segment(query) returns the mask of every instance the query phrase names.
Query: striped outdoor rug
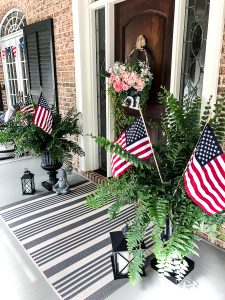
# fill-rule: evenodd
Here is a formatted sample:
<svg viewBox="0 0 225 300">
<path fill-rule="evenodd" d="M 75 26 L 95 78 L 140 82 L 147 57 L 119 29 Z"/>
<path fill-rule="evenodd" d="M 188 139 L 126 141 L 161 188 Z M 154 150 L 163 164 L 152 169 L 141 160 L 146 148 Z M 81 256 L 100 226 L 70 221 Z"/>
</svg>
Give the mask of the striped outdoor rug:
<svg viewBox="0 0 225 300">
<path fill-rule="evenodd" d="M 132 218 L 134 214 L 133 207 L 128 207 L 123 210 L 115 220 L 110 223 L 107 212 L 108 206 L 95 210 L 85 205 L 85 200 L 87 196 L 95 191 L 96 185 L 91 182 L 86 182 L 72 189 L 70 194 L 64 196 L 52 194 L 35 199 L 26 200 L 0 208 L 0 214 L 4 221 L 28 254 L 43 273 L 49 282 L 57 292 L 60 298 L 65 300 L 74 299 L 78 300 L 85 299 L 104 299 L 113 292 L 127 282 L 127 279 L 113 281 L 113 276 L 110 257 L 111 253 L 111 244 L 109 232 L 114 231 L 121 230 L 126 220 Z"/>
</svg>

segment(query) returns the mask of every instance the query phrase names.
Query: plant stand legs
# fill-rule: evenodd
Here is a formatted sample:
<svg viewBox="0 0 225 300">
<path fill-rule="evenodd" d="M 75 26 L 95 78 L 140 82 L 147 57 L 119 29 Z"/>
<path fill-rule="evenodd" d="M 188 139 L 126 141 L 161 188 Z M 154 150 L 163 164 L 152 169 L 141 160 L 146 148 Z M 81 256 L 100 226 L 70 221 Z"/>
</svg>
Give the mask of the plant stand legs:
<svg viewBox="0 0 225 300">
<path fill-rule="evenodd" d="M 56 176 L 58 172 L 54 170 L 50 171 L 47 172 L 49 176 L 49 180 L 47 181 L 42 182 L 42 186 L 49 191 L 52 191 L 52 187 L 58 180 L 58 178 Z"/>
</svg>

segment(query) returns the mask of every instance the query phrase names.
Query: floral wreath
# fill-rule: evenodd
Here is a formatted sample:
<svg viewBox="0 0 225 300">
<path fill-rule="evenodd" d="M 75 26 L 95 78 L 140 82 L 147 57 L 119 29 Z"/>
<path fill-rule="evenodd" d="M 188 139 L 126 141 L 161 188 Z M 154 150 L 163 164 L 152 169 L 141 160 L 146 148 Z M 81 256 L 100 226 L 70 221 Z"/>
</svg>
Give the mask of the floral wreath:
<svg viewBox="0 0 225 300">
<path fill-rule="evenodd" d="M 125 63 L 117 62 L 111 67 L 107 71 L 107 75 L 109 78 L 108 82 L 109 84 L 109 89 L 113 89 L 117 93 L 122 93 L 125 97 L 131 94 L 140 96 L 141 100 L 140 104 L 143 106 L 146 102 L 148 98 L 148 93 L 151 87 L 152 82 L 153 78 L 153 74 L 150 72 L 150 68 L 147 53 L 144 47 L 146 43 L 143 35 L 140 35 L 137 40 L 135 49 L 131 51 L 126 60 Z M 129 61 L 135 51 L 142 51 L 145 56 L 145 62 L 138 60 L 134 64 L 129 63 Z"/>
</svg>

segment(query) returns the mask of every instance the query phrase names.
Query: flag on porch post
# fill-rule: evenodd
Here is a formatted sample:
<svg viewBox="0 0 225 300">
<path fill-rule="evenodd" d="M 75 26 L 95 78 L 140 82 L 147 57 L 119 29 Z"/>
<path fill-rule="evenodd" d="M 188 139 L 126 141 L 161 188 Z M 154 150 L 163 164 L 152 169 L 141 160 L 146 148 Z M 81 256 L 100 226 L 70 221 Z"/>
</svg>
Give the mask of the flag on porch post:
<svg viewBox="0 0 225 300">
<path fill-rule="evenodd" d="M 184 177 L 185 188 L 188 195 L 202 210 L 208 214 L 214 214 L 219 212 L 225 209 L 225 155 L 222 150 L 211 127 L 208 123 L 204 129 L 195 150 L 194 151 L 185 172 Z"/>
</svg>

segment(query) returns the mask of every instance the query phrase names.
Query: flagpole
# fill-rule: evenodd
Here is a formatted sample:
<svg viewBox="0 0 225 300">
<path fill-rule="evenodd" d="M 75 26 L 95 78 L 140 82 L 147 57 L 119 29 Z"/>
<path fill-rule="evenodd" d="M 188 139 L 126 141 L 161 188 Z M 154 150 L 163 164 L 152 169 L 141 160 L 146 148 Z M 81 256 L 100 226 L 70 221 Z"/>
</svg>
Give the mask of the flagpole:
<svg viewBox="0 0 225 300">
<path fill-rule="evenodd" d="M 193 155 L 196 149 L 201 138 L 203 133 L 211 118 L 211 113 L 210 113 L 207 120 L 201 133 L 198 140 L 192 153 L 184 170 L 182 174 L 180 179 L 177 184 L 177 188 L 175 190 L 173 194 L 174 197 L 176 193 L 178 191 L 178 187 L 181 181 L 182 180 L 187 168 L 189 164 L 189 162 Z"/>
<path fill-rule="evenodd" d="M 149 140 L 149 142 L 152 147 L 153 156 L 155 161 L 156 166 L 158 171 L 159 176 L 162 183 L 163 184 L 164 184 L 160 171 L 159 166 L 156 159 L 153 147 L 151 142 L 150 137 L 147 130 L 145 122 L 143 116 L 142 111 L 140 106 L 139 105 L 139 110 L 141 117 L 142 118 L 146 133 Z"/>
</svg>

